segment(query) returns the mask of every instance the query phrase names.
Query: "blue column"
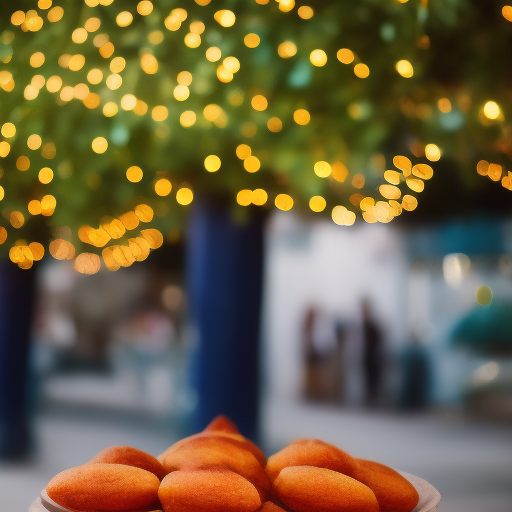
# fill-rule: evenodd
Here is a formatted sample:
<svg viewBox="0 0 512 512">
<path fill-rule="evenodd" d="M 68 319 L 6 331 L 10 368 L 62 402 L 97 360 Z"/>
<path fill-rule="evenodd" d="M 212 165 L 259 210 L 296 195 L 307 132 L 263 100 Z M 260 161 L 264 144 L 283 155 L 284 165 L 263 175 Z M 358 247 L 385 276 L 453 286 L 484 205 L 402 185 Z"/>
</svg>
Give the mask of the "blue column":
<svg viewBox="0 0 512 512">
<path fill-rule="evenodd" d="M 195 428 L 202 429 L 218 414 L 226 415 L 236 422 L 242 434 L 252 439 L 257 439 L 258 432 L 260 339 L 260 322 L 263 270 L 263 234 L 264 214 L 260 211 L 253 211 L 250 220 L 243 224 L 234 223 L 226 207 L 199 201 L 191 215 L 187 245 L 187 259 L 188 289 L 192 320 L 198 332 L 199 339 L 193 362 L 194 379 L 198 396 L 198 405 Z"/>
<path fill-rule="evenodd" d="M 31 451 L 31 437 L 29 421 L 27 392 L 29 347 L 35 279 L 35 269 L 21 270 L 14 264 L 8 261 L 0 261 L 0 459 L 14 459 L 24 457 Z"/>
</svg>

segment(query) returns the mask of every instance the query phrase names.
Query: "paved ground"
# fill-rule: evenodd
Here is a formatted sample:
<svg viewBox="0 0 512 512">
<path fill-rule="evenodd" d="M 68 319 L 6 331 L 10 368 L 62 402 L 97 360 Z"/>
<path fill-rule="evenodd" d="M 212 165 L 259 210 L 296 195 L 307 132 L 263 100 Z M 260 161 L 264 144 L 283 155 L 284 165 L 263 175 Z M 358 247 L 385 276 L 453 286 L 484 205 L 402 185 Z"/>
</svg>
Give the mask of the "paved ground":
<svg viewBox="0 0 512 512">
<path fill-rule="evenodd" d="M 439 512 L 512 512 L 512 431 L 510 427 L 467 421 L 458 416 L 434 415 L 410 417 L 273 402 L 265 404 L 263 424 L 267 451 L 277 450 L 296 437 L 317 437 L 334 443 L 354 455 L 377 460 L 427 479 L 440 490 L 443 500 Z M 26 512 L 30 503 L 53 475 L 66 468 L 83 463 L 104 447 L 117 444 L 132 445 L 157 455 L 178 438 L 178 434 L 173 426 L 103 416 L 75 414 L 46 414 L 38 419 L 37 427 L 40 450 L 38 456 L 30 463 L 19 465 L 0 464 L 0 512 Z"/>
</svg>

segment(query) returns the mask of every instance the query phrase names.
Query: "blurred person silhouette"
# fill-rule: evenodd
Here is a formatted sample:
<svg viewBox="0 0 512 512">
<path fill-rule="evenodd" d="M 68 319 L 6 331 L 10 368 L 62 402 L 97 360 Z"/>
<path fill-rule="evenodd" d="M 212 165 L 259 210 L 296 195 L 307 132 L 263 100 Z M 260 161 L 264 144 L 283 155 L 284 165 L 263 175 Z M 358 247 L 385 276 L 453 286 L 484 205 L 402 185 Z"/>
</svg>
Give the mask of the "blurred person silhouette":
<svg viewBox="0 0 512 512">
<path fill-rule="evenodd" d="M 413 331 L 410 342 L 406 346 L 403 351 L 401 358 L 402 379 L 399 400 L 399 405 L 401 409 L 408 411 L 417 411 L 426 408 L 429 404 L 432 370 L 431 362 L 427 351 L 423 343 L 420 335 L 417 331 Z"/>
<path fill-rule="evenodd" d="M 383 359 L 383 342 L 381 330 L 376 320 L 370 303 L 368 299 L 363 299 L 361 305 L 362 321 L 363 359 L 363 368 L 366 398 L 365 402 L 367 406 L 374 406 L 378 404 L 380 396 L 380 390 L 382 381 Z"/>
<path fill-rule="evenodd" d="M 340 376 L 341 372 L 339 346 L 335 329 L 335 323 L 328 315 L 311 306 L 306 310 L 303 327 L 303 340 L 305 371 L 304 394 L 305 398 L 310 400 L 335 402 L 340 400 Z"/>
</svg>

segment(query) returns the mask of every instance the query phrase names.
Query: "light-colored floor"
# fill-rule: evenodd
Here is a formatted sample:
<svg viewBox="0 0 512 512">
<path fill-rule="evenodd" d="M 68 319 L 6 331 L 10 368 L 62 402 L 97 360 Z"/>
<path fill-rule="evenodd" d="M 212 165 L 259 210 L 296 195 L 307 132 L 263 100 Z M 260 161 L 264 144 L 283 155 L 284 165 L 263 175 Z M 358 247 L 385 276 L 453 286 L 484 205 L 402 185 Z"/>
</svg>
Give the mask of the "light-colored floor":
<svg viewBox="0 0 512 512">
<path fill-rule="evenodd" d="M 457 415 L 398 416 L 384 413 L 338 409 L 329 407 L 267 401 L 264 406 L 263 427 L 267 451 L 279 449 L 293 439 L 301 437 L 317 437 L 333 443 L 356 456 L 377 460 L 426 479 L 439 489 L 442 495 L 442 503 L 438 512 L 512 512 L 512 428 L 480 422 L 469 422 Z M 41 416 L 37 422 L 39 454 L 32 462 L 20 465 L 0 464 L 0 512 L 26 512 L 29 505 L 52 476 L 63 469 L 83 463 L 106 446 L 123 444 L 135 446 L 156 455 L 176 440 L 177 433 L 170 427 L 121 419 L 103 418 L 97 415 L 71 414 L 60 413 Z"/>
</svg>

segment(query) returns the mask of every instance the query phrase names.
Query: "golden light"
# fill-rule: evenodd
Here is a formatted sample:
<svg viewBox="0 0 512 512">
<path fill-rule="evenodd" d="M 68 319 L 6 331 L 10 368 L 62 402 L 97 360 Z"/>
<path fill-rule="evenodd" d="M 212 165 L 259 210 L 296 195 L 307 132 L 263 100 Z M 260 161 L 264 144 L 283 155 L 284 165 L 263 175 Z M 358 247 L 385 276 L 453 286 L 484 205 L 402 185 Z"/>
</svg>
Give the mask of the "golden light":
<svg viewBox="0 0 512 512">
<path fill-rule="evenodd" d="M 126 63 L 125 59 L 122 57 L 115 57 L 111 62 L 109 67 L 112 73 L 119 73 L 125 69 Z"/>
<path fill-rule="evenodd" d="M 57 6 L 53 8 L 48 12 L 47 17 L 50 22 L 56 22 L 61 20 L 64 14 L 64 10 L 61 6 Z"/>
<path fill-rule="evenodd" d="M 295 4 L 295 0 L 279 0 L 279 9 L 284 12 L 288 12 L 292 10 L 294 8 Z"/>
<path fill-rule="evenodd" d="M 310 61 L 313 65 L 317 67 L 321 67 L 325 65 L 327 62 L 327 55 L 324 50 L 318 49 L 311 51 L 310 57 Z"/>
<path fill-rule="evenodd" d="M 285 41 L 279 45 L 277 51 L 278 51 L 278 55 L 282 58 L 290 58 L 296 55 L 297 51 L 297 47 L 293 42 L 289 41 Z"/>
<path fill-rule="evenodd" d="M 406 178 L 406 183 L 409 188 L 415 192 L 419 193 L 423 191 L 424 189 L 424 183 L 421 179 L 413 178 Z M 391 199 L 399 199 L 396 197 L 391 197 L 393 198 L 388 198 Z"/>
<path fill-rule="evenodd" d="M 73 98 L 74 93 L 73 88 L 74 87 L 66 86 L 61 91 L 59 96 L 61 100 L 66 101 L 71 101 Z"/>
<path fill-rule="evenodd" d="M 339 50 L 338 49 L 337 56 L 338 60 L 342 63 L 345 64 L 349 64 L 353 62 L 355 58 L 354 54 L 351 49 L 343 48 Z"/>
<path fill-rule="evenodd" d="M 106 138 L 99 136 L 101 137 L 96 137 L 92 142 L 92 148 L 95 153 L 101 154 L 105 152 L 108 148 L 108 142 Z"/>
<path fill-rule="evenodd" d="M 181 23 L 179 19 L 174 16 L 170 15 L 164 20 L 164 24 L 166 28 L 170 31 L 176 31 L 181 27 Z"/>
<path fill-rule="evenodd" d="M 31 100 L 35 99 L 38 95 L 39 93 L 39 89 L 31 84 L 30 84 L 28 85 L 27 85 L 24 91 L 24 96 L 27 100 Z"/>
<path fill-rule="evenodd" d="M 196 3 L 201 6 L 205 6 L 209 4 L 212 1 L 210 0 L 195 0 Z"/>
<path fill-rule="evenodd" d="M 29 169 L 30 165 L 30 161 L 28 157 L 21 155 L 16 161 L 16 167 L 21 171 L 25 171 Z"/>
<path fill-rule="evenodd" d="M 484 160 L 480 160 L 477 164 L 477 173 L 483 176 L 486 176 L 488 172 L 489 164 L 490 163 Z"/>
<path fill-rule="evenodd" d="M 268 130 L 274 133 L 277 133 L 281 131 L 283 127 L 282 120 L 277 117 L 273 117 L 268 120 L 267 124 Z"/>
<path fill-rule="evenodd" d="M 143 0 L 138 3 L 137 7 L 137 11 L 140 15 L 145 16 L 149 15 L 153 10 L 153 5 L 151 1 L 147 0 Z"/>
<path fill-rule="evenodd" d="M 55 197 L 52 195 L 45 195 L 41 200 L 41 210 L 42 215 L 46 216 L 50 216 L 52 215 L 57 203 Z"/>
<path fill-rule="evenodd" d="M 155 74 L 158 70 L 158 62 L 156 58 L 151 54 L 150 53 L 146 53 L 141 57 L 140 62 L 141 67 L 144 72 L 148 74 Z"/>
<path fill-rule="evenodd" d="M 2 226 L 0 226 L 0 245 L 4 243 L 6 240 L 8 236 L 7 230 Z"/>
<path fill-rule="evenodd" d="M 286 194 L 279 194 L 275 199 L 275 206 L 279 209 L 283 211 L 288 211 L 293 207 L 294 203 L 292 197 Z"/>
<path fill-rule="evenodd" d="M 362 189 L 364 187 L 365 183 L 365 178 L 363 174 L 355 174 L 352 180 L 352 186 L 353 186 L 358 189 Z"/>
<path fill-rule="evenodd" d="M 37 215 L 41 214 L 42 210 L 41 206 L 41 202 L 37 200 L 30 200 L 28 204 L 28 210 L 31 215 Z"/>
<path fill-rule="evenodd" d="M 201 37 L 200 35 L 196 33 L 191 32 L 187 34 L 186 35 L 184 39 L 185 45 L 190 48 L 196 48 L 200 46 L 201 42 Z"/>
<path fill-rule="evenodd" d="M 183 187 L 178 190 L 176 194 L 176 201 L 181 205 L 185 206 L 190 204 L 193 200 L 193 194 L 192 190 L 186 187 Z"/>
<path fill-rule="evenodd" d="M 155 229 L 148 229 L 140 231 L 143 238 L 149 245 L 150 249 L 157 249 L 163 245 L 163 236 L 159 230 Z"/>
<path fill-rule="evenodd" d="M 232 56 L 225 58 L 222 65 L 223 65 L 225 69 L 231 73 L 235 73 L 239 71 L 240 67 L 240 63 L 238 59 L 235 57 Z"/>
<path fill-rule="evenodd" d="M 91 33 L 96 31 L 100 28 L 101 24 L 101 20 L 96 17 L 92 17 L 88 19 L 87 20 L 84 25 L 85 30 L 86 30 Z"/>
<path fill-rule="evenodd" d="M 372 209 L 375 205 L 375 200 L 371 197 L 365 197 L 359 202 L 359 206 L 362 211 L 366 211 Z"/>
<path fill-rule="evenodd" d="M 427 144 L 425 147 L 425 155 L 428 160 L 433 161 L 438 161 L 441 157 L 441 152 L 440 148 L 436 145 L 431 143 L 432 144 Z"/>
<path fill-rule="evenodd" d="M 219 105 L 215 104 L 208 104 L 203 110 L 203 116 L 204 116 L 206 120 L 213 122 L 222 114 L 222 109 Z"/>
<path fill-rule="evenodd" d="M 359 63 L 354 66 L 354 73 L 357 77 L 362 78 L 366 78 L 369 76 L 370 72 L 369 68 L 366 64 L 362 63 Z"/>
<path fill-rule="evenodd" d="M 448 113 L 452 111 L 452 106 L 450 100 L 447 98 L 442 98 L 438 100 L 438 107 L 440 111 L 444 113 Z"/>
<path fill-rule="evenodd" d="M 112 90 L 117 90 L 122 84 L 122 77 L 118 74 L 112 74 L 107 77 L 106 82 L 107 87 Z"/>
<path fill-rule="evenodd" d="M 221 162 L 220 158 L 216 155 L 210 155 L 205 158 L 204 163 L 205 169 L 209 172 L 215 172 L 219 170 L 221 166 Z"/>
<path fill-rule="evenodd" d="M 196 113 L 192 110 L 188 110 L 183 112 L 180 116 L 180 123 L 183 127 L 187 128 L 190 127 L 194 125 L 197 119 Z"/>
<path fill-rule="evenodd" d="M 191 22 L 189 29 L 190 27 L 190 32 L 197 34 L 202 34 L 205 30 L 205 25 L 202 21 Z"/>
<path fill-rule="evenodd" d="M 13 137 L 16 133 L 16 128 L 14 124 L 10 122 L 7 122 L 2 125 L 1 129 L 1 133 L 3 137 L 9 138 Z"/>
<path fill-rule="evenodd" d="M 173 92 L 173 94 L 176 100 L 181 101 L 185 101 L 190 95 L 190 91 L 188 87 L 183 85 L 179 85 L 177 86 L 176 86 Z"/>
<path fill-rule="evenodd" d="M 310 121 L 311 116 L 310 115 L 308 111 L 304 109 L 299 109 L 294 112 L 293 117 L 295 122 L 299 125 L 307 125 Z"/>
<path fill-rule="evenodd" d="M 83 274 L 92 275 L 100 271 L 101 265 L 101 261 L 98 255 L 91 253 L 82 253 L 76 257 L 74 266 L 75 270 Z"/>
<path fill-rule="evenodd" d="M 433 171 L 432 167 L 426 164 L 416 164 L 412 169 L 412 174 L 417 177 L 422 179 L 425 180 L 431 179 L 433 176 Z"/>
<path fill-rule="evenodd" d="M 249 48 L 256 48 L 260 43 L 260 38 L 257 34 L 253 33 L 248 33 L 244 38 L 244 44 Z"/>
<path fill-rule="evenodd" d="M 326 207 L 326 199 L 321 196 L 314 196 L 309 200 L 309 205 L 310 209 L 314 212 L 322 212 Z"/>
<path fill-rule="evenodd" d="M 237 203 L 242 206 L 247 206 L 251 204 L 252 202 L 252 191 L 248 189 L 243 189 L 245 190 L 240 190 L 237 194 L 236 199 Z"/>
<path fill-rule="evenodd" d="M 5 157 L 9 154 L 10 150 L 10 144 L 6 141 L 1 141 L 0 144 L 0 157 Z"/>
<path fill-rule="evenodd" d="M 137 98 L 132 94 L 125 94 L 121 99 L 121 108 L 126 111 L 130 111 L 134 109 L 137 103 Z"/>
<path fill-rule="evenodd" d="M 143 172 L 141 168 L 137 166 L 132 166 L 128 168 L 126 172 L 126 176 L 127 180 L 133 183 L 136 183 L 141 181 L 143 177 Z"/>
<path fill-rule="evenodd" d="M 164 35 L 162 31 L 158 30 L 154 30 L 148 34 L 148 40 L 151 44 L 156 45 L 160 44 L 164 39 Z"/>
<path fill-rule="evenodd" d="M 393 185 L 388 184 L 384 184 L 379 186 L 379 191 L 383 197 L 387 199 L 396 200 L 400 198 L 401 196 L 401 192 L 399 188 Z"/>
<path fill-rule="evenodd" d="M 221 82 L 226 83 L 227 83 L 233 80 L 233 74 L 222 65 L 219 65 L 217 69 L 217 77 Z"/>
<path fill-rule="evenodd" d="M 177 81 L 179 85 L 189 86 L 192 82 L 193 78 L 191 73 L 187 71 L 183 71 L 179 73 L 177 77 Z"/>
<path fill-rule="evenodd" d="M 154 121 L 160 122 L 166 120 L 168 116 L 168 111 L 167 107 L 160 105 L 159 106 L 155 106 L 152 110 L 152 114 L 151 114 Z"/>
<path fill-rule="evenodd" d="M 89 109 L 93 109 L 99 106 L 101 99 L 99 95 L 95 93 L 89 93 L 87 97 L 83 100 L 84 105 Z"/>
<path fill-rule="evenodd" d="M 83 67 L 85 63 L 85 59 L 84 55 L 80 54 L 76 54 L 71 57 L 68 63 L 68 68 L 72 71 L 78 71 Z"/>
<path fill-rule="evenodd" d="M 88 36 L 88 31 L 84 28 L 76 28 L 72 33 L 72 41 L 77 44 L 79 44 L 83 43 L 87 40 Z"/>
<path fill-rule="evenodd" d="M 298 15 L 303 19 L 310 19 L 313 17 L 314 13 L 313 9 L 311 7 L 307 6 L 300 6 L 298 10 Z"/>
<path fill-rule="evenodd" d="M 493 120 L 497 119 L 500 115 L 500 108 L 498 104 L 493 101 L 489 101 L 485 103 L 483 110 L 484 115 L 488 118 L 488 119 Z"/>
<path fill-rule="evenodd" d="M 43 53 L 41 52 L 37 52 L 33 54 L 32 54 L 30 58 L 30 65 L 35 68 L 37 68 L 43 65 L 45 61 L 45 57 Z"/>
<path fill-rule="evenodd" d="M 401 206 L 404 210 L 411 211 L 415 210 L 416 209 L 418 205 L 418 201 L 417 200 L 414 196 L 408 195 L 404 195 L 402 201 Z"/>
<path fill-rule="evenodd" d="M 407 60 L 401 60 L 396 63 L 396 69 L 399 74 L 403 77 L 408 78 L 412 77 L 414 73 L 414 70 L 412 64 Z"/>
<path fill-rule="evenodd" d="M 251 102 L 251 106 L 252 106 L 254 110 L 260 111 L 264 111 L 268 106 L 268 100 L 262 95 L 257 95 L 252 98 Z"/>
<path fill-rule="evenodd" d="M 11 224 L 15 229 L 20 229 L 23 225 L 25 220 L 23 214 L 19 211 L 14 211 L 10 213 L 9 219 Z"/>
<path fill-rule="evenodd" d="M 128 11 L 122 11 L 117 15 L 116 20 L 117 25 L 121 27 L 125 27 L 129 26 L 132 23 L 133 19 L 133 15 Z"/>
<path fill-rule="evenodd" d="M 137 102 L 135 107 L 133 111 L 136 115 L 140 115 L 141 116 L 146 114 L 148 110 L 148 106 L 144 101 L 137 99 Z"/>
<path fill-rule="evenodd" d="M 393 158 L 393 163 L 397 169 L 401 170 L 406 178 L 407 177 L 411 174 L 412 167 L 412 164 L 409 158 L 406 157 L 401 155 L 398 155 Z"/>
<path fill-rule="evenodd" d="M 87 85 L 83 83 L 78 83 L 73 89 L 73 94 L 74 98 L 81 100 L 84 100 L 89 94 L 89 89 Z"/>
<path fill-rule="evenodd" d="M 250 156 L 252 152 L 251 147 L 245 144 L 241 144 L 237 146 L 236 151 L 236 155 L 239 159 L 244 160 Z"/>
<path fill-rule="evenodd" d="M 112 239 L 118 239 L 122 237 L 125 233 L 126 229 L 123 223 L 118 219 L 102 219 L 101 226 L 108 234 Z"/>
<path fill-rule="evenodd" d="M 104 105 L 103 110 L 103 114 L 107 117 L 111 117 L 115 116 L 118 112 L 118 107 L 116 103 L 114 102 L 108 102 Z"/>
<path fill-rule="evenodd" d="M 509 5 L 505 5 L 502 9 L 502 14 L 505 19 L 510 22 L 512 22 L 512 6 Z"/>
<path fill-rule="evenodd" d="M 170 181 L 169 180 L 165 178 L 160 178 L 162 179 L 157 180 L 154 187 L 155 191 L 156 194 L 163 197 L 169 195 L 172 189 L 172 185 Z"/>
<path fill-rule="evenodd" d="M 18 26 L 22 24 L 25 20 L 26 16 L 24 11 L 20 10 L 19 10 L 15 12 L 14 12 L 11 17 L 11 23 L 16 26 Z"/>
<path fill-rule="evenodd" d="M 331 217 L 334 223 L 338 225 L 347 226 L 353 225 L 355 223 L 356 217 L 354 212 L 348 210 L 343 206 L 338 205 L 334 207 L 331 213 Z"/>
<path fill-rule="evenodd" d="M 490 163 L 489 165 L 487 174 L 492 181 L 498 181 L 501 179 L 503 170 L 502 166 L 494 163 Z"/>
<path fill-rule="evenodd" d="M 100 69 L 94 68 L 89 71 L 87 75 L 87 80 L 92 84 L 98 84 L 102 81 L 103 77 L 103 73 Z"/>
<path fill-rule="evenodd" d="M 399 185 L 400 181 L 400 175 L 397 171 L 391 170 L 386 170 L 384 174 L 384 179 L 389 183 L 393 185 Z"/>
<path fill-rule="evenodd" d="M 328 162 L 324 161 L 319 161 L 315 163 L 314 167 L 314 171 L 317 176 L 322 178 L 326 178 L 327 177 L 331 174 L 332 170 L 331 166 Z"/>
<path fill-rule="evenodd" d="M 36 75 L 32 78 L 31 83 L 31 84 L 35 87 L 39 89 L 43 88 L 45 84 L 45 78 L 41 75 Z"/>
<path fill-rule="evenodd" d="M 32 254 L 34 262 L 35 261 L 39 261 L 43 258 L 45 251 L 43 245 L 37 242 L 33 242 L 28 245 L 28 246 Z"/>
<path fill-rule="evenodd" d="M 147 223 L 149 222 L 153 219 L 154 213 L 152 208 L 148 205 L 144 204 L 139 204 L 141 205 L 136 206 L 134 210 L 134 211 L 136 215 L 142 223 L 143 222 Z"/>
<path fill-rule="evenodd" d="M 185 21 L 188 15 L 186 10 L 182 8 L 176 8 L 171 11 L 171 16 L 173 16 L 181 22 Z"/>
<path fill-rule="evenodd" d="M 219 47 L 211 47 L 207 49 L 206 54 L 206 58 L 211 62 L 217 62 L 222 57 L 222 53 Z"/>
<path fill-rule="evenodd" d="M 101 46 L 99 50 L 100 55 L 105 59 L 110 58 L 113 54 L 115 50 L 114 46 L 112 42 L 107 42 Z M 95 37 L 99 37 L 101 36 L 97 36 Z"/>
<path fill-rule="evenodd" d="M 124 225 L 127 230 L 132 230 L 139 226 L 139 219 L 135 213 L 136 212 L 130 211 L 121 215 L 119 218 L 120 220 Z"/>
<path fill-rule="evenodd" d="M 236 20 L 236 16 L 235 15 L 232 11 L 228 10 L 219 10 L 214 14 L 214 18 L 221 26 L 225 27 L 229 27 L 233 26 Z"/>
<path fill-rule="evenodd" d="M 267 192 L 263 189 L 255 189 L 252 193 L 252 203 L 255 205 L 260 206 L 264 205 L 267 201 L 268 200 L 268 196 Z"/>
<path fill-rule="evenodd" d="M 349 173 L 349 172 L 346 166 L 340 161 L 336 161 L 331 167 L 331 174 L 334 179 L 339 182 L 343 183 L 347 177 Z"/>
<path fill-rule="evenodd" d="M 252 155 L 247 157 L 244 161 L 244 167 L 247 172 L 254 173 L 256 172 L 260 169 L 261 165 L 260 160 L 256 157 Z"/>
<path fill-rule="evenodd" d="M 38 176 L 39 181 L 43 184 L 47 184 L 51 182 L 53 180 L 54 174 L 52 169 L 48 167 L 44 167 L 39 171 Z"/>
</svg>

